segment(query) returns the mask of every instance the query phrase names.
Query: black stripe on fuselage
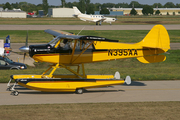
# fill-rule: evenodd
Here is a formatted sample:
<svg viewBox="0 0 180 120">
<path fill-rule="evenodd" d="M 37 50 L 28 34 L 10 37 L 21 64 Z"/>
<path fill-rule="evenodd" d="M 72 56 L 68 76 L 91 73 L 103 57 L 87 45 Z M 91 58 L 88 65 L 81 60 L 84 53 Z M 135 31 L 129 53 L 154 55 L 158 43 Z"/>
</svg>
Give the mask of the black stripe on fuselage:
<svg viewBox="0 0 180 120">
<path fill-rule="evenodd" d="M 24 84 L 26 84 L 30 82 L 40 82 L 38 83 L 43 82 L 41 83 L 46 82 L 90 82 L 103 81 L 116 80 L 114 79 L 81 79 L 73 78 L 75 79 L 65 78 L 54 78 L 46 79 L 42 78 L 36 79 L 29 79 L 23 78 L 25 79 L 17 79 L 14 81 L 19 82 L 20 82 Z"/>
</svg>

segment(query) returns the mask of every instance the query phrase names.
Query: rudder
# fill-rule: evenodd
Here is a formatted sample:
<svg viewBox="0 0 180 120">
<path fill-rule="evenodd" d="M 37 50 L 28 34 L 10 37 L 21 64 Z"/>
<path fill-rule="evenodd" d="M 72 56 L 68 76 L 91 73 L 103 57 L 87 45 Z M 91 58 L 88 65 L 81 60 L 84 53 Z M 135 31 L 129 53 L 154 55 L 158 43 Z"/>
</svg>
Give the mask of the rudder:
<svg viewBox="0 0 180 120">
<path fill-rule="evenodd" d="M 75 14 L 75 15 L 79 15 L 82 14 L 77 7 L 73 6 L 73 7 Z"/>
<path fill-rule="evenodd" d="M 143 56 L 137 58 L 140 62 L 145 63 L 152 63 L 161 62 L 166 60 L 166 56 L 162 55 L 158 55 L 165 52 L 169 50 L 170 48 L 170 40 L 169 35 L 165 27 L 161 25 L 157 25 L 155 26 L 154 26 L 141 42 L 137 43 L 138 45 L 142 46 L 143 54 Z"/>
<path fill-rule="evenodd" d="M 169 35 L 166 29 L 163 25 L 158 25 L 154 26 L 151 30 L 145 37 L 142 41 L 137 44 L 141 44 L 141 46 L 149 48 L 158 48 L 164 51 L 165 53 L 169 48 L 170 50 L 170 40 Z"/>
</svg>

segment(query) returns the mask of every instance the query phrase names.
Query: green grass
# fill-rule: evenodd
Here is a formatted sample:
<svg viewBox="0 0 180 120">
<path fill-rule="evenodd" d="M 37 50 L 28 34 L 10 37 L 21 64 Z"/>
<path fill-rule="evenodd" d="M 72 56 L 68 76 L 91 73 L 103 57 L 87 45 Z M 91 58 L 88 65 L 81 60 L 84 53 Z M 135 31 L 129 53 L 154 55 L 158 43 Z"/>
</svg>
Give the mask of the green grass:
<svg viewBox="0 0 180 120">
<path fill-rule="evenodd" d="M 30 120 L 34 119 L 39 120 L 45 120 L 49 119 L 56 120 L 62 119 L 63 120 L 103 120 L 134 120 L 138 119 L 139 120 L 178 120 L 180 117 L 179 110 L 180 112 L 180 102 L 131 102 L 127 103 L 92 103 L 70 104 L 56 104 L 34 105 L 13 105 L 9 106 L 5 105 L 0 106 L 0 119 L 5 120 Z"/>
<path fill-rule="evenodd" d="M 48 18 L 44 17 L 46 18 L 0 18 L 0 24 L 3 25 L 95 25 L 95 23 L 91 22 L 92 23 L 81 21 L 80 19 L 76 18 Z M 118 15 L 117 20 L 118 21 L 111 23 L 115 25 L 134 24 L 180 24 L 180 16 L 119 16 Z M 104 25 L 108 25 L 108 23 L 101 23 Z M 113 15 L 112 17 L 114 17 Z"/>
<path fill-rule="evenodd" d="M 6 36 L 9 35 L 10 35 L 11 39 L 11 43 L 25 43 L 26 39 L 27 31 L 23 30 L 0 30 L 0 38 L 5 40 Z M 41 43 L 46 42 L 46 43 L 53 39 L 54 38 L 50 35 L 41 30 L 29 30 L 28 33 L 28 42 L 31 43 Z"/>
<path fill-rule="evenodd" d="M 84 30 L 79 34 L 84 35 L 90 35 L 104 37 L 106 38 L 115 40 L 119 40 L 119 42 L 131 43 L 135 43 L 141 41 L 146 35 L 149 31 L 150 30 Z M 26 39 L 26 37 L 27 31 L 21 30 L 0 30 L 0 37 L 1 39 L 5 39 L 7 35 L 10 35 L 11 37 L 11 42 L 14 43 L 24 43 Z M 29 43 L 46 43 L 52 40 L 53 37 L 50 35 L 41 30 L 29 30 L 28 33 Z M 180 30 L 168 30 L 169 35 L 170 37 L 171 43 L 176 42 L 180 42 Z M 68 30 L 68 32 L 72 32 L 76 34 L 80 31 L 78 30 Z"/>
<path fill-rule="evenodd" d="M 124 78 L 128 75 L 130 75 L 133 81 L 150 80 L 179 80 L 180 78 L 180 68 L 179 70 L 180 62 L 180 50 L 170 50 L 167 52 L 171 54 L 165 54 L 167 58 L 166 61 L 158 63 L 154 63 L 146 64 L 140 63 L 136 58 L 128 59 L 122 59 L 114 61 L 101 62 L 97 63 L 85 64 L 85 68 L 86 74 L 113 74 L 117 71 L 119 71 L 121 75 L 122 78 Z M 10 76 L 10 75 L 21 74 L 42 74 L 48 67 L 48 63 L 39 63 L 41 64 L 36 63 L 36 67 L 30 67 L 29 66 L 27 70 L 1 70 L 0 81 L 0 82 L 5 83 L 9 82 Z M 70 72 L 66 70 L 61 68 L 62 69 L 57 69 L 54 74 L 71 74 Z M 76 69 L 74 66 L 72 69 Z"/>
</svg>

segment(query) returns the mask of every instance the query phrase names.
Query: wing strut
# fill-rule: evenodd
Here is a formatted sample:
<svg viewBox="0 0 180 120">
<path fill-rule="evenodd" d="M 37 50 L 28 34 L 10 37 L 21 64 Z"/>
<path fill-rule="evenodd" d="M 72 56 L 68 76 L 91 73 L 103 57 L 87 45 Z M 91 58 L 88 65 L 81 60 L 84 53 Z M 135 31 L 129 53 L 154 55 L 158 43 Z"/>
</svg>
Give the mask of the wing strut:
<svg viewBox="0 0 180 120">
<path fill-rule="evenodd" d="M 73 58 L 76 46 L 77 42 L 77 40 L 75 40 L 73 51 L 72 50 L 71 62 L 72 63 Z"/>
<path fill-rule="evenodd" d="M 59 63 L 60 64 L 54 64 L 52 65 L 42 74 L 42 78 L 52 78 L 53 76 L 53 74 L 57 68 L 61 68 L 61 67 L 66 69 L 72 73 L 76 75 L 80 78 L 86 78 L 84 66 L 83 62 L 82 65 L 82 67 L 83 75 L 79 74 L 80 67 L 78 64 L 77 68 L 78 66 L 77 71 L 77 72 L 73 70 L 69 67 L 63 64 Z M 49 75 L 44 75 L 52 68 L 53 68 Z"/>
<path fill-rule="evenodd" d="M 89 47 L 85 47 L 87 48 L 85 49 L 81 52 L 82 53 L 78 55 L 73 61 L 73 62 L 70 63 L 74 63 L 86 50 L 93 44 L 93 40 L 88 46 Z"/>
</svg>

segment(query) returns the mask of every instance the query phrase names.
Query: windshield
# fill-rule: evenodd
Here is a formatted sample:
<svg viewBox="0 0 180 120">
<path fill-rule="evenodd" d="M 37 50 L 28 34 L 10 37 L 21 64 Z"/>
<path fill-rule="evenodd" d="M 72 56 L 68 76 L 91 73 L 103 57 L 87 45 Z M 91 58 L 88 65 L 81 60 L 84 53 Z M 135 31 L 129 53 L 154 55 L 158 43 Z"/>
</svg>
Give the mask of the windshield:
<svg viewBox="0 0 180 120">
<path fill-rule="evenodd" d="M 53 48 L 59 40 L 60 38 L 57 37 L 55 38 L 51 41 L 49 43 Z"/>
<path fill-rule="evenodd" d="M 5 61 L 9 63 L 13 63 L 14 62 L 9 59 L 10 58 L 4 57 L 4 61 Z"/>
</svg>

